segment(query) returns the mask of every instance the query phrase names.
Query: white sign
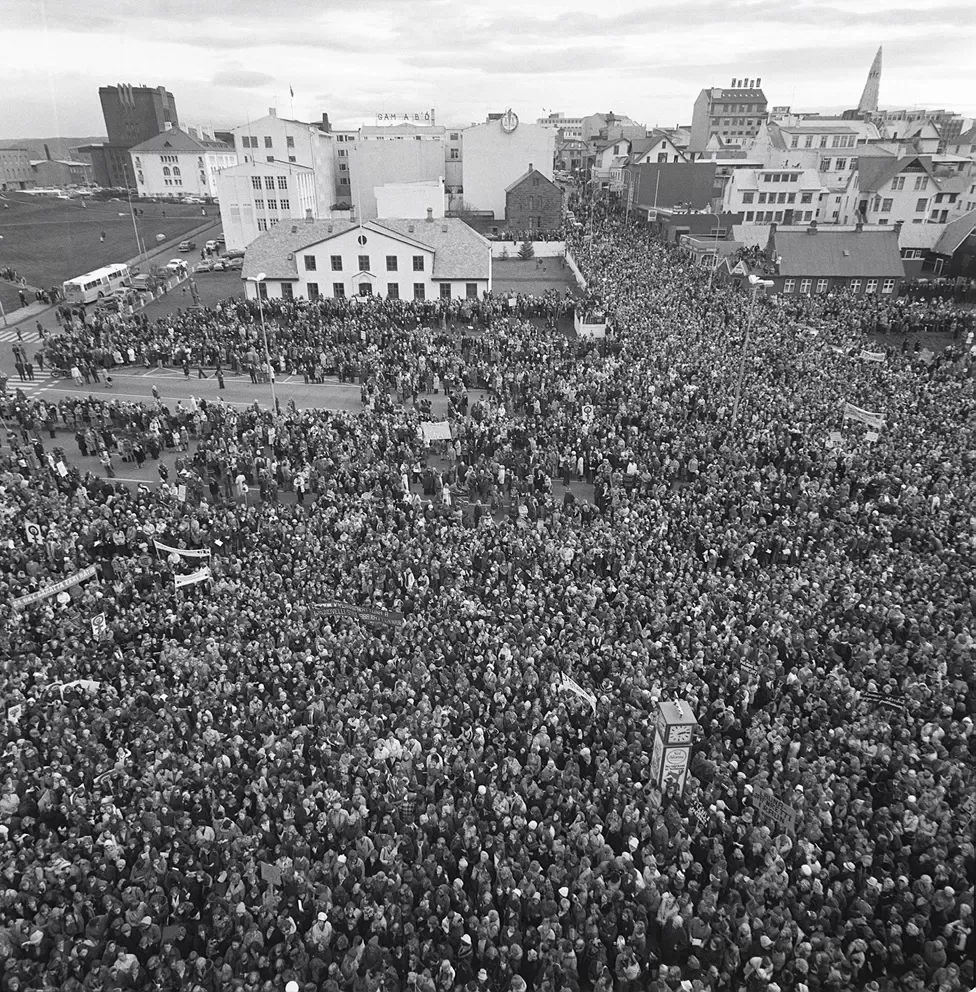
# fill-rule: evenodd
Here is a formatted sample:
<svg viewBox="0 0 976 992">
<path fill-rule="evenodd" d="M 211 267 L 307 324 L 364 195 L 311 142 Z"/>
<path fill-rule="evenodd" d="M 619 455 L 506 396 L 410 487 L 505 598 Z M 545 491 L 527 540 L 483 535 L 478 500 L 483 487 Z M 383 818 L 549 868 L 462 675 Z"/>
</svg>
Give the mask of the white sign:
<svg viewBox="0 0 976 992">
<path fill-rule="evenodd" d="M 376 119 L 378 123 L 410 123 L 426 125 L 434 125 L 434 110 L 427 110 L 429 111 L 398 113 L 376 113 Z"/>
<path fill-rule="evenodd" d="M 101 639 L 107 631 L 107 622 L 105 612 L 92 617 L 91 622 L 92 634 L 96 640 Z"/>
</svg>

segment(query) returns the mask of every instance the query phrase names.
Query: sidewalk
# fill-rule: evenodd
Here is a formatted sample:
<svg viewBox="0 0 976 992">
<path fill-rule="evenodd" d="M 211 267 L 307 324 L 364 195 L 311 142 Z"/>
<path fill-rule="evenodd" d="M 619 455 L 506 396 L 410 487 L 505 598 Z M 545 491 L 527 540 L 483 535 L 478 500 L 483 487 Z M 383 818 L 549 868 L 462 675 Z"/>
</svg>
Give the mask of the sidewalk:
<svg viewBox="0 0 976 992">
<path fill-rule="evenodd" d="M 0 322 L 0 330 L 15 328 L 24 322 L 34 320 L 54 311 L 61 303 L 47 304 L 35 302 L 6 315 L 6 323 Z M 131 268 L 151 265 L 154 259 L 164 256 L 171 256 L 179 242 L 171 241 L 161 246 L 153 248 L 139 256 L 126 260 L 126 264 Z M 214 228 L 220 227 L 219 213 L 216 217 L 207 217 L 206 222 L 181 236 L 179 240 L 191 240 L 202 235 Z M 16 288 L 23 288 L 33 293 L 34 287 L 23 287 L 18 283 L 9 283 Z"/>
</svg>

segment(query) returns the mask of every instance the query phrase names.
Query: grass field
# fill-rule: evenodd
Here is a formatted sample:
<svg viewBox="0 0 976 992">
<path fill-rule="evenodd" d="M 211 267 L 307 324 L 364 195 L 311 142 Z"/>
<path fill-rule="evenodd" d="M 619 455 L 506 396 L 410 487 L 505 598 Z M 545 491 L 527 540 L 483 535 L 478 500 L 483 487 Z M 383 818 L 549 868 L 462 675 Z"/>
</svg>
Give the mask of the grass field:
<svg viewBox="0 0 976 992">
<path fill-rule="evenodd" d="M 78 200 L 67 201 L 5 193 L 0 202 L 0 267 L 11 266 L 32 285 L 46 288 L 61 284 L 64 280 L 113 262 L 122 262 L 138 254 L 128 202 L 89 203 L 84 208 Z M 149 203 L 137 206 L 146 212 L 137 218 L 140 236 L 149 248 L 155 247 L 157 233 L 165 234 L 168 242 L 179 242 L 184 234 L 204 221 L 200 206 Z M 211 217 L 218 209 L 211 205 L 206 210 Z M 105 242 L 99 240 L 104 230 Z M 2 299 L 7 307 L 7 294 Z"/>
</svg>

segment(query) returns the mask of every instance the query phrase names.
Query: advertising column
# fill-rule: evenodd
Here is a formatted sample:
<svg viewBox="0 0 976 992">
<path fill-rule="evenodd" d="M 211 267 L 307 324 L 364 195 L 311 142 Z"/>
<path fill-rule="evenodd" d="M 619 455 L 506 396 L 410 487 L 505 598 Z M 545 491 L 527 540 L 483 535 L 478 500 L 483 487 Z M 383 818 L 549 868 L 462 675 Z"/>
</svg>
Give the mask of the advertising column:
<svg viewBox="0 0 976 992">
<path fill-rule="evenodd" d="M 675 782 L 679 794 L 683 793 L 690 759 L 691 744 L 698 723 L 687 702 L 674 701 L 660 703 L 655 722 L 655 731 L 651 762 L 652 780 L 658 788 L 664 789 L 668 782 Z"/>
</svg>

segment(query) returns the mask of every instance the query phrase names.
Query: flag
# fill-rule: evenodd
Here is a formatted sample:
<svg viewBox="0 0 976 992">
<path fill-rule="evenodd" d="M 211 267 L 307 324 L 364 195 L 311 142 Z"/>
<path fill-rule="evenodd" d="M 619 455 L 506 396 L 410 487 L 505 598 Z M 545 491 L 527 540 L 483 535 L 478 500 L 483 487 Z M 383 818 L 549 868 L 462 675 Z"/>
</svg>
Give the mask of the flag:
<svg viewBox="0 0 976 992">
<path fill-rule="evenodd" d="M 290 95 L 293 100 L 294 97 L 294 91 L 292 86 L 289 87 L 290 91 Z"/>
<path fill-rule="evenodd" d="M 589 703 L 593 710 L 594 715 L 596 714 L 597 700 L 595 695 L 587 692 L 573 679 L 563 674 L 560 682 L 557 686 L 558 689 L 572 692 Z"/>
</svg>

